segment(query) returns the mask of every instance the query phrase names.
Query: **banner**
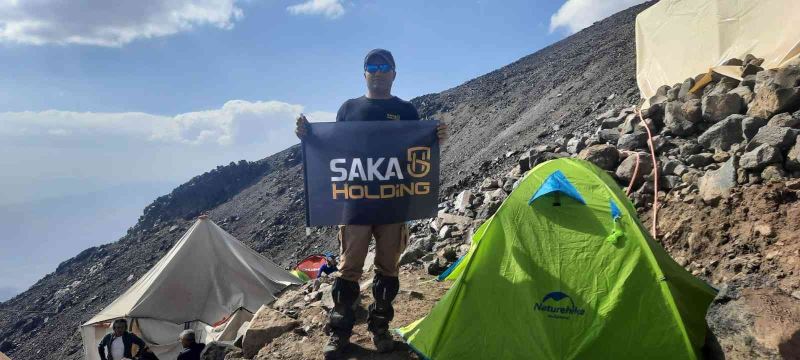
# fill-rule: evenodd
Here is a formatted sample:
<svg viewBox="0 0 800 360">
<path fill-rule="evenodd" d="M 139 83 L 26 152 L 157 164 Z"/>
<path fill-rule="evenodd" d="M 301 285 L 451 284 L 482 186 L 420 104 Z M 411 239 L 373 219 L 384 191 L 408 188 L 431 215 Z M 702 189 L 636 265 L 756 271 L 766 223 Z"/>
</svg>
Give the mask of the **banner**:
<svg viewBox="0 0 800 360">
<path fill-rule="evenodd" d="M 307 226 L 350 224 L 387 224 L 437 216 L 439 178 L 439 147 L 436 130 L 439 121 L 360 121 L 355 122 L 311 123 L 309 132 L 302 141 L 305 185 Z"/>
</svg>

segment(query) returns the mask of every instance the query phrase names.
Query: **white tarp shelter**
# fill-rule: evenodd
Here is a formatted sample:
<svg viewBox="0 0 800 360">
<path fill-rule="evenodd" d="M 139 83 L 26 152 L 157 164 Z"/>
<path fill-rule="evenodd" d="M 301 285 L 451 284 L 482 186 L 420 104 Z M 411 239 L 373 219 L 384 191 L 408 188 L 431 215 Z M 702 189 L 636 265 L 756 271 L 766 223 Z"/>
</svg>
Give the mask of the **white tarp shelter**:
<svg viewBox="0 0 800 360">
<path fill-rule="evenodd" d="M 100 360 L 97 348 L 101 338 L 111 331 L 111 322 L 115 319 L 124 318 L 128 320 L 131 330 L 145 340 L 156 355 L 162 359 L 175 359 L 180 349 L 178 334 L 185 329 L 194 329 L 199 341 L 233 341 L 241 325 L 250 320 L 261 305 L 272 302 L 279 291 L 291 284 L 299 284 L 300 280 L 242 243 L 207 218 L 201 217 L 166 254 L 162 259 L 125 292 L 99 313 L 80 327 L 86 360 Z"/>
<path fill-rule="evenodd" d="M 636 28 L 637 83 L 643 98 L 649 100 L 660 86 L 681 83 L 687 78 L 704 73 L 732 58 L 742 59 L 747 53 L 764 59 L 763 68 L 768 69 L 775 68 L 800 55 L 800 28 L 797 24 L 800 11 L 800 0 L 662 0 L 637 15 Z"/>
</svg>

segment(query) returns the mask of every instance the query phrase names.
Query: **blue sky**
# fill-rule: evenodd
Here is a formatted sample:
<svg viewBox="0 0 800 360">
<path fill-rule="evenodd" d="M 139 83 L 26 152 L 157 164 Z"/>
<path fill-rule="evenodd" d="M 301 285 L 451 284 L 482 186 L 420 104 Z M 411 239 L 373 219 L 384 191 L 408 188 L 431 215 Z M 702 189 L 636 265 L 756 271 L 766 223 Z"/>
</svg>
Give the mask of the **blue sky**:
<svg viewBox="0 0 800 360">
<path fill-rule="evenodd" d="M 76 2 L 56 0 L 0 0 L 0 168 L 8 170 L 0 173 L 0 215 L 23 217 L 26 221 L 0 221 L 0 233 L 11 234 L 0 239 L 0 273 L 13 275 L 0 278 L 0 294 L 22 290 L 66 259 L 89 246 L 114 241 L 132 225 L 146 204 L 193 176 L 230 161 L 260 159 L 297 142 L 292 133 L 293 118 L 302 111 L 316 121 L 331 121 L 339 105 L 346 99 L 363 95 L 362 56 L 374 47 L 388 48 L 396 56 L 398 76 L 393 93 L 405 99 L 447 89 L 521 58 L 615 12 L 641 2 L 637 0 L 482 1 L 198 0 L 91 0 Z M 52 208 L 74 208 L 82 211 L 53 212 Z"/>
</svg>

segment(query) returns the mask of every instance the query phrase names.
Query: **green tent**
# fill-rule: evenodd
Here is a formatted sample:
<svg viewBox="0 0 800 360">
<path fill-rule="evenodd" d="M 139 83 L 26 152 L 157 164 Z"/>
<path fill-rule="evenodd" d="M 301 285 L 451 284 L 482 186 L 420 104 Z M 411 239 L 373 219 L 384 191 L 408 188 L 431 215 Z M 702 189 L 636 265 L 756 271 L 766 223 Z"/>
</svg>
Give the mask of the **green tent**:
<svg viewBox="0 0 800 360">
<path fill-rule="evenodd" d="M 476 231 L 470 251 L 453 267 L 446 278 L 456 281 L 428 316 L 397 330 L 417 353 L 428 359 L 609 359 L 635 358 L 660 359 L 699 359 L 705 336 L 705 313 L 717 291 L 684 270 L 652 239 L 638 219 L 634 207 L 612 178 L 602 170 L 585 161 L 565 158 L 540 164 L 528 173 L 494 215 Z"/>
</svg>

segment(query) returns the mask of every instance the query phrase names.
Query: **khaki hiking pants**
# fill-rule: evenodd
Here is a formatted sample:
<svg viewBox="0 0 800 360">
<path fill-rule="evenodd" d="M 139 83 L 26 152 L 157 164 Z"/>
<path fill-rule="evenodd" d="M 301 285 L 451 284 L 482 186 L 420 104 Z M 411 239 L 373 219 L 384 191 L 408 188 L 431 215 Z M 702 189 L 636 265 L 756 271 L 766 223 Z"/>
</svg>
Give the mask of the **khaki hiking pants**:
<svg viewBox="0 0 800 360">
<path fill-rule="evenodd" d="M 338 239 L 340 243 L 340 266 L 341 278 L 358 283 L 362 275 L 366 256 L 368 252 L 370 242 L 373 236 L 376 242 L 375 267 L 377 273 L 386 276 L 395 277 L 399 276 L 399 258 L 407 246 L 408 238 L 408 226 L 404 223 L 396 224 L 374 225 L 339 225 Z"/>
</svg>

